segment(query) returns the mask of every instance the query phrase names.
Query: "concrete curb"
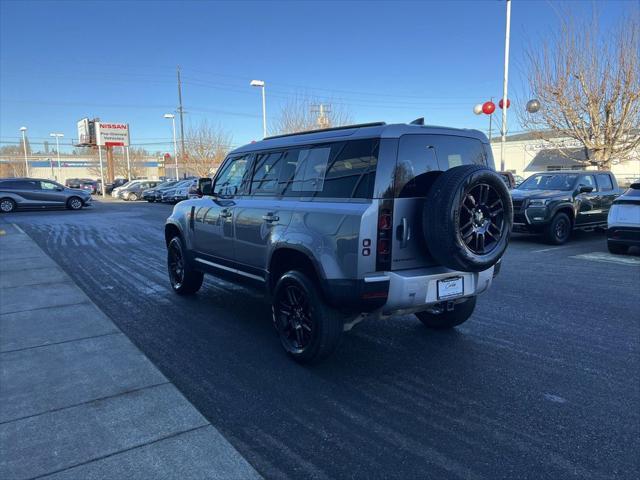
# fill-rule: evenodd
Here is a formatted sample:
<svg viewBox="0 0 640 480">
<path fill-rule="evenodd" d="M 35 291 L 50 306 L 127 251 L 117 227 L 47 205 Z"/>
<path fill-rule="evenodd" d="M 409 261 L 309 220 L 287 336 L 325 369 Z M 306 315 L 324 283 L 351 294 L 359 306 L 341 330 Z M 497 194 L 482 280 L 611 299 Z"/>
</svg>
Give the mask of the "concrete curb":
<svg viewBox="0 0 640 480">
<path fill-rule="evenodd" d="M 0 386 L 0 479 L 39 478 L 74 479 L 120 478 L 243 479 L 262 478 L 253 468 L 137 348 L 38 245 L 18 227 L 0 221 Z"/>
</svg>

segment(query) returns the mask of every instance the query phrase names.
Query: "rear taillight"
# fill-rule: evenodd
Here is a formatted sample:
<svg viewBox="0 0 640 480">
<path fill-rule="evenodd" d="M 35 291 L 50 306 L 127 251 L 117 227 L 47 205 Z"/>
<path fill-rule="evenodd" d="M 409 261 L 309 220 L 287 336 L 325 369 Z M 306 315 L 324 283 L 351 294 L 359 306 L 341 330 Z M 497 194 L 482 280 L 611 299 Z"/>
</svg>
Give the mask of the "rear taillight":
<svg viewBox="0 0 640 480">
<path fill-rule="evenodd" d="M 393 223 L 392 210 L 391 205 L 383 205 L 379 208 L 378 220 L 376 258 L 376 268 L 378 271 L 385 270 L 390 270 L 391 266 L 392 233 Z"/>
</svg>

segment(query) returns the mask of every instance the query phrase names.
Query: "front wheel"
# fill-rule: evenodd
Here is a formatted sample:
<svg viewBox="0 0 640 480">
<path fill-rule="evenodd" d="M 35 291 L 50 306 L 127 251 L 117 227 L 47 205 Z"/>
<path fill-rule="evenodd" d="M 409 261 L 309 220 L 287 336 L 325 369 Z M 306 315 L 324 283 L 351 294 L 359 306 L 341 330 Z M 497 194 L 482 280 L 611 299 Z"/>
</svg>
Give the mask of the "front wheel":
<svg viewBox="0 0 640 480">
<path fill-rule="evenodd" d="M 569 239 L 571 233 L 572 227 L 571 221 L 568 215 L 562 212 L 558 212 L 553 218 L 550 223 L 546 226 L 544 234 L 546 239 L 550 244 L 559 245 L 566 243 Z"/>
<path fill-rule="evenodd" d="M 80 210 L 83 206 L 82 200 L 80 198 L 76 197 L 71 197 L 67 202 L 67 208 L 68 208 L 72 210 Z"/>
<path fill-rule="evenodd" d="M 628 250 L 628 246 L 616 244 L 609 241 L 608 240 L 607 245 L 608 249 L 610 253 L 615 254 L 626 254 Z"/>
<path fill-rule="evenodd" d="M 465 322 L 473 314 L 476 303 L 476 297 L 471 297 L 462 303 L 458 303 L 453 306 L 453 310 L 442 310 L 441 312 L 431 311 L 417 312 L 415 315 L 426 327 L 434 329 L 449 329 L 457 326 Z"/>
<path fill-rule="evenodd" d="M 297 271 L 289 271 L 280 278 L 275 288 L 272 304 L 273 321 L 280 338 L 281 343 L 287 353 L 296 361 L 300 363 L 315 363 L 329 356 L 336 348 L 339 343 L 344 326 L 344 316 L 327 305 L 321 297 L 318 289 L 306 275 Z"/>
<path fill-rule="evenodd" d="M 16 206 L 16 202 L 10 198 L 4 198 L 0 200 L 0 211 L 3 213 L 9 213 L 15 210 Z"/>
<path fill-rule="evenodd" d="M 132 201 L 137 201 L 138 199 L 138 195 L 135 193 L 130 193 L 127 198 L 127 200 Z"/>
<path fill-rule="evenodd" d="M 194 269 L 186 257 L 185 251 L 182 241 L 180 237 L 173 237 L 168 246 L 167 261 L 169 277 L 172 288 L 178 295 L 190 295 L 196 293 L 201 287 L 204 278 L 204 274 Z"/>
<path fill-rule="evenodd" d="M 150 203 L 154 203 L 155 201 L 155 199 L 152 199 L 150 198 L 146 200 Z"/>
</svg>

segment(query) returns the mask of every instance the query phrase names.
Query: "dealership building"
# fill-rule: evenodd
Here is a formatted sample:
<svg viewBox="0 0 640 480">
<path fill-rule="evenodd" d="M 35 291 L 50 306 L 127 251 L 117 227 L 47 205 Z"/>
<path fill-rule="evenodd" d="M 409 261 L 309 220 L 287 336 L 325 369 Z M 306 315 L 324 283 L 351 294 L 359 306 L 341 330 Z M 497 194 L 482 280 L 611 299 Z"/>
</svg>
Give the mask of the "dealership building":
<svg viewBox="0 0 640 480">
<path fill-rule="evenodd" d="M 595 169 L 595 167 L 585 167 L 586 154 L 573 139 L 546 136 L 546 139 L 540 139 L 538 134 L 525 133 L 508 136 L 506 140 L 504 150 L 505 170 L 526 178 L 532 174 L 546 171 L 559 170 L 572 170 Z M 636 150 L 628 159 L 617 159 L 612 162 L 611 170 L 621 185 L 628 185 L 633 180 L 640 179 L 640 148 Z M 500 169 L 501 150 L 500 137 L 493 137 L 491 144 L 496 167 Z"/>
</svg>

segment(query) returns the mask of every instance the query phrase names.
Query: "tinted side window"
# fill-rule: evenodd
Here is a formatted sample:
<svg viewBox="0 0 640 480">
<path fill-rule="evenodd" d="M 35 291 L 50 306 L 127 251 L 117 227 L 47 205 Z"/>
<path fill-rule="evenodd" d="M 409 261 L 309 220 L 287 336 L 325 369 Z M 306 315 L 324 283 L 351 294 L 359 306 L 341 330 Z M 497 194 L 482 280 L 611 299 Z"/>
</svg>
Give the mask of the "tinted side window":
<svg viewBox="0 0 640 480">
<path fill-rule="evenodd" d="M 0 185 L 0 189 L 15 190 L 22 190 L 29 189 L 33 188 L 27 185 L 27 182 L 21 181 L 7 181 L 5 182 L 1 182 Z"/>
<path fill-rule="evenodd" d="M 221 196 L 233 196 L 237 194 L 239 190 L 246 172 L 248 164 L 249 155 L 233 158 L 226 162 L 220 174 L 217 176 L 214 188 L 214 194 Z"/>
<path fill-rule="evenodd" d="M 40 184 L 40 188 L 43 190 L 54 190 L 59 186 L 55 184 L 50 182 L 41 181 Z"/>
<path fill-rule="evenodd" d="M 324 198 L 371 198 L 374 184 L 379 144 L 379 139 L 364 139 L 288 150 L 283 156 L 280 177 L 283 194 L 290 196 L 310 196 Z"/>
<path fill-rule="evenodd" d="M 613 190 L 613 185 L 610 176 L 607 174 L 599 174 L 595 177 L 597 178 L 597 183 L 600 191 L 608 191 Z"/>
<path fill-rule="evenodd" d="M 284 162 L 284 152 L 272 152 L 257 155 L 255 168 L 251 183 L 251 193 L 273 193 L 277 191 L 279 181 L 280 171 Z"/>
<path fill-rule="evenodd" d="M 591 187 L 595 190 L 596 186 L 595 182 L 594 177 L 593 175 L 581 175 L 578 181 L 577 187 L 583 186 L 587 186 Z"/>
</svg>

